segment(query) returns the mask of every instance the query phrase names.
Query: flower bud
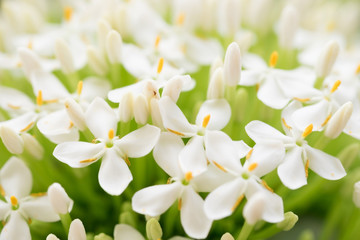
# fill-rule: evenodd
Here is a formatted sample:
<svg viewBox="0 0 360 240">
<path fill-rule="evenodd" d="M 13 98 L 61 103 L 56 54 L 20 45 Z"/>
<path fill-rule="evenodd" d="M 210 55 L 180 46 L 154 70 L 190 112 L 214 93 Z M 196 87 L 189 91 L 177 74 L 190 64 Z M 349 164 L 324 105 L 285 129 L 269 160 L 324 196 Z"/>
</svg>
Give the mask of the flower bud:
<svg viewBox="0 0 360 240">
<path fill-rule="evenodd" d="M 92 46 L 87 47 L 88 62 L 90 66 L 97 74 L 101 75 L 105 75 L 108 71 L 109 70 L 108 66 L 103 58 L 100 54 L 98 50 L 94 47 Z"/>
<path fill-rule="evenodd" d="M 223 61 L 220 57 L 216 57 L 218 58 L 215 58 L 211 64 L 210 68 L 209 77 L 211 78 L 215 71 L 216 70 L 220 67 L 223 67 Z"/>
<path fill-rule="evenodd" d="M 229 37 L 233 37 L 238 30 L 239 29 L 240 21 L 240 1 L 236 0 L 223 0 L 218 2 L 217 11 L 217 28 L 219 33 L 223 36 Z"/>
<path fill-rule="evenodd" d="M 86 234 L 85 229 L 81 221 L 82 220 L 76 219 L 72 221 L 70 225 L 68 237 L 68 240 L 86 240 Z"/>
<path fill-rule="evenodd" d="M 22 139 L 17 132 L 15 132 L 12 128 L 2 125 L 4 126 L 0 126 L 0 138 L 2 139 L 3 143 L 10 153 L 15 154 L 20 154 L 23 152 L 24 148 L 24 144 Z"/>
<path fill-rule="evenodd" d="M 111 30 L 107 35 L 105 44 L 107 55 L 109 59 L 110 63 L 114 64 L 122 62 L 121 61 L 122 49 L 122 45 L 123 45 L 121 36 L 117 31 L 113 30 Z"/>
<path fill-rule="evenodd" d="M 55 43 L 55 55 L 56 57 L 59 61 L 61 65 L 61 67 L 65 74 L 69 74 L 75 72 L 75 69 L 73 57 L 70 49 L 67 43 L 63 40 L 62 39 L 58 39 Z"/>
<path fill-rule="evenodd" d="M 136 222 L 137 222 L 134 217 L 134 215 L 130 212 L 124 212 L 120 214 L 119 218 L 119 222 L 123 224 L 131 225 L 132 226 L 136 226 Z"/>
<path fill-rule="evenodd" d="M 159 95 L 158 88 L 155 83 L 155 82 L 150 80 L 145 82 L 144 87 L 142 92 L 145 97 L 149 102 L 151 98 L 155 98 L 159 99 Z"/>
<path fill-rule="evenodd" d="M 330 119 L 326 125 L 326 128 L 324 132 L 324 135 L 332 139 L 334 139 L 338 137 L 341 133 L 347 124 L 352 114 L 353 109 L 353 105 L 352 102 L 347 102 L 338 109 L 335 113 Z"/>
<path fill-rule="evenodd" d="M 46 239 L 47 240 L 61 240 L 54 235 L 54 234 L 49 234 Z"/>
<path fill-rule="evenodd" d="M 97 27 L 97 33 L 99 48 L 101 53 L 104 54 L 105 54 L 106 46 L 106 41 L 108 33 L 111 31 L 111 28 L 109 24 L 106 20 L 102 19 L 101 18 L 98 22 Z"/>
<path fill-rule="evenodd" d="M 159 106 L 159 102 L 158 100 L 153 98 L 153 99 L 150 100 L 150 112 L 152 120 L 152 124 L 160 128 L 164 129 L 164 128 L 160 111 Z"/>
<path fill-rule="evenodd" d="M 316 67 L 316 71 L 317 77 L 321 78 L 325 78 L 331 71 L 334 64 L 339 53 L 339 51 L 340 47 L 338 42 L 334 41 L 330 41 L 325 47 L 322 51 L 318 60 Z"/>
<path fill-rule="evenodd" d="M 135 121 L 139 124 L 146 124 L 148 119 L 149 113 L 148 104 L 147 100 L 144 95 L 140 94 L 134 98 L 134 106 L 137 106 L 133 108 L 133 112 Z"/>
<path fill-rule="evenodd" d="M 360 181 L 359 181 L 355 183 L 354 186 L 353 197 L 353 201 L 356 206 L 356 207 L 360 208 Z"/>
<path fill-rule="evenodd" d="M 315 235 L 313 231 L 309 229 L 305 230 L 301 233 L 301 234 L 299 238 L 299 240 L 315 240 Z"/>
<path fill-rule="evenodd" d="M 24 145 L 24 150 L 28 152 L 31 156 L 38 160 L 42 159 L 43 158 L 44 150 L 43 146 L 39 143 L 35 137 L 27 133 L 26 133 L 21 134 L 21 135 Z"/>
<path fill-rule="evenodd" d="M 162 93 L 162 96 L 168 96 L 176 103 L 182 90 L 183 85 L 183 81 L 181 77 L 177 76 L 174 77 L 167 81 Z"/>
<path fill-rule="evenodd" d="M 94 237 L 94 240 L 113 240 L 113 238 L 103 233 L 101 233 L 97 235 Z"/>
<path fill-rule="evenodd" d="M 263 215 L 265 203 L 265 196 L 261 193 L 257 193 L 251 197 L 248 201 L 244 207 L 243 211 L 243 215 L 247 222 L 251 225 L 253 225 L 260 220 L 261 220 Z"/>
<path fill-rule="evenodd" d="M 42 69 L 41 63 L 38 56 L 31 50 L 27 48 L 20 48 L 18 52 L 21 61 L 21 65 L 24 72 L 27 77 L 30 78 L 31 74 L 36 71 L 41 71 Z"/>
<path fill-rule="evenodd" d="M 227 233 L 223 234 L 220 240 L 234 240 L 234 238 L 230 233 Z"/>
<path fill-rule="evenodd" d="M 294 38 L 298 27 L 299 18 L 298 13 L 295 7 L 291 6 L 286 6 L 283 10 L 280 18 L 279 27 L 279 44 L 282 48 L 287 49 L 292 49 L 293 45 Z"/>
<path fill-rule="evenodd" d="M 79 130 L 84 131 L 86 128 L 85 115 L 83 110 L 79 103 L 78 103 L 72 98 L 67 98 L 65 101 L 65 103 L 66 111 L 69 117 L 74 124 Z"/>
<path fill-rule="evenodd" d="M 48 187 L 48 194 L 49 200 L 55 212 L 59 214 L 66 214 L 71 211 L 73 204 L 73 200 L 69 198 L 69 197 L 63 187 L 58 183 L 54 183 Z"/>
<path fill-rule="evenodd" d="M 292 229 L 297 222 L 298 220 L 298 216 L 292 212 L 286 212 L 284 215 L 284 220 L 278 223 L 277 222 L 277 227 L 283 230 L 284 231 L 288 231 Z"/>
<path fill-rule="evenodd" d="M 161 239 L 161 238 L 163 234 L 162 229 L 159 223 L 155 218 L 151 218 L 151 219 L 147 221 L 146 226 L 146 233 L 149 240 L 156 240 Z"/>
<path fill-rule="evenodd" d="M 228 47 L 226 51 L 224 62 L 224 79 L 227 85 L 230 86 L 235 86 L 239 83 L 241 75 L 241 56 L 240 49 L 237 43 L 233 42 Z"/>
<path fill-rule="evenodd" d="M 210 80 L 207 92 L 207 99 L 219 99 L 224 98 L 224 90 L 225 90 L 223 74 L 223 68 L 221 67 L 217 68 L 210 78 Z"/>
<path fill-rule="evenodd" d="M 133 115 L 133 94 L 130 92 L 128 92 L 124 94 L 119 103 L 119 120 L 124 122 L 128 122 L 132 119 Z"/>
</svg>

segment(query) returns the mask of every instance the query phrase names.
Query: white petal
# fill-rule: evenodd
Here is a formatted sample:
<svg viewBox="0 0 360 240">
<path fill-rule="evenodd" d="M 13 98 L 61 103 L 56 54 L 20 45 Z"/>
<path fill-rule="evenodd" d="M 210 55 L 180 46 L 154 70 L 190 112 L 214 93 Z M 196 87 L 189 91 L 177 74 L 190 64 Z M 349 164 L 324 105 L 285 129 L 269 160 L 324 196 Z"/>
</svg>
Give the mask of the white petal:
<svg viewBox="0 0 360 240">
<path fill-rule="evenodd" d="M 213 130 L 220 130 L 226 126 L 230 119 L 231 115 L 231 109 L 229 103 L 224 99 L 213 99 L 209 100 L 206 100 L 202 105 L 197 115 L 196 120 L 196 125 L 201 126 L 205 117 L 210 114 L 210 119 L 207 125 L 206 129 Z"/>
<path fill-rule="evenodd" d="M 258 92 L 257 93 L 258 98 L 265 104 L 270 107 L 276 109 L 280 109 L 284 108 L 291 98 L 285 95 L 285 94 L 282 89 L 279 85 L 280 85 L 277 79 L 276 80 L 274 75 L 268 75 L 270 76 L 266 76 L 266 78 L 262 84 L 260 84 L 260 87 Z"/>
<path fill-rule="evenodd" d="M 244 70 L 241 72 L 241 76 L 242 75 L 240 80 L 239 85 L 244 86 L 252 86 L 257 84 L 260 80 L 261 72 L 257 70 Z M 244 63 L 245 65 L 245 62 Z"/>
<path fill-rule="evenodd" d="M 237 178 L 224 184 L 217 188 L 209 194 L 205 200 L 204 208 L 207 216 L 211 219 L 215 220 L 219 219 L 224 218 L 231 215 L 235 209 L 236 203 L 239 198 L 245 191 L 247 187 L 247 183 L 241 178 Z"/>
<path fill-rule="evenodd" d="M 262 219 L 263 211 L 264 213 L 265 203 L 265 195 L 261 192 L 260 191 L 255 194 L 249 199 L 248 200 L 243 209 L 243 215 L 245 219 L 248 224 L 253 225 L 257 222 Z"/>
<path fill-rule="evenodd" d="M 141 93 L 146 83 L 146 81 L 140 81 L 133 84 L 123 87 L 109 91 L 108 96 L 109 100 L 116 103 L 119 103 L 122 99 L 124 95 L 130 92 L 136 95 L 137 94 Z"/>
<path fill-rule="evenodd" d="M 307 184 L 307 182 L 304 163 L 302 159 L 302 148 L 298 147 L 295 147 L 289 150 L 288 150 L 284 159 L 283 163 L 280 164 L 277 171 L 280 179 L 285 186 L 291 189 L 296 189 Z"/>
<path fill-rule="evenodd" d="M 0 201 L 0 220 L 3 221 L 11 214 L 11 208 L 12 208 L 11 204 L 6 202 Z"/>
<path fill-rule="evenodd" d="M 155 146 L 153 151 L 153 155 L 156 162 L 169 176 L 175 177 L 182 178 L 183 174 L 180 168 L 179 161 L 179 152 L 183 149 L 184 145 L 182 140 L 179 136 L 166 132 L 162 132 L 158 142 Z"/>
<path fill-rule="evenodd" d="M 286 135 L 291 136 L 294 134 L 294 131 L 299 132 L 299 129 L 297 129 L 297 126 L 294 122 L 292 118 L 292 114 L 297 110 L 301 108 L 302 108 L 302 104 L 298 101 L 292 101 L 289 105 L 284 108 L 281 113 L 281 118 L 284 119 L 287 126 L 286 127 L 284 123 L 282 120 L 282 125 L 284 132 L 285 130 Z M 287 127 L 291 127 L 291 131 L 289 128 Z"/>
<path fill-rule="evenodd" d="M 212 220 L 207 217 L 204 211 L 204 200 L 190 187 L 186 187 L 182 195 L 182 203 L 180 216 L 182 225 L 185 231 L 190 237 L 203 239 L 206 238 L 210 230 L 212 224 Z"/>
<path fill-rule="evenodd" d="M 53 154 L 58 160 L 67 164 L 72 167 L 76 168 L 85 167 L 96 161 L 98 159 L 102 157 L 105 147 L 103 143 L 95 144 L 84 142 L 66 142 L 60 144 L 55 147 Z M 89 160 L 89 162 L 84 161 L 86 162 L 80 163 L 85 160 Z M 93 162 L 88 159 L 92 159 L 95 158 Z"/>
<path fill-rule="evenodd" d="M 291 141 L 292 139 L 286 136 L 276 129 L 269 125 L 263 122 L 256 120 L 254 120 L 245 126 L 245 129 L 249 137 L 257 143 L 265 140 L 267 141 L 271 140 L 275 140 L 285 142 Z"/>
<path fill-rule="evenodd" d="M 100 168 L 98 177 L 100 186 L 110 195 L 120 195 L 126 188 L 133 178 L 131 173 L 126 163 L 118 154 L 114 148 L 112 148 L 107 150 L 103 158 Z"/>
<path fill-rule="evenodd" d="M 24 148 L 24 144 L 22 139 L 18 133 L 13 130 L 13 129 L 6 126 L 0 126 L 0 136 L 2 140 L 3 143 L 10 153 L 15 154 L 20 154 L 23 152 Z"/>
<path fill-rule="evenodd" d="M 86 122 L 90 130 L 96 138 L 108 139 L 108 134 L 111 128 L 116 133 L 117 128 L 117 124 L 116 115 L 113 109 L 101 98 L 97 97 L 89 106 L 85 114 Z"/>
<path fill-rule="evenodd" d="M 123 56 L 122 56 L 124 68 L 131 74 L 134 76 L 139 78 L 149 74 L 151 71 L 151 65 L 144 52 L 139 48 L 131 44 L 124 44 L 123 47 Z"/>
<path fill-rule="evenodd" d="M 159 104 L 160 111 L 162 116 L 163 123 L 165 127 L 165 128 L 181 133 L 181 134 L 190 136 L 194 135 L 197 131 L 196 127 L 190 124 L 181 110 L 169 97 L 165 96 L 160 99 Z"/>
<path fill-rule="evenodd" d="M 86 240 L 86 232 L 82 222 L 78 219 L 76 219 L 72 221 L 70 225 L 68 237 L 68 240 Z"/>
<path fill-rule="evenodd" d="M 108 80 L 95 77 L 87 77 L 87 78 L 83 80 L 83 86 L 81 94 L 81 99 L 83 99 L 89 102 L 90 102 L 97 97 L 106 98 L 108 93 L 111 89 L 111 88 L 110 84 Z"/>
<path fill-rule="evenodd" d="M 9 221 L 6 224 L 2 230 L 0 236 L 0 240 L 8 240 L 12 239 L 31 240 L 30 230 L 27 222 L 21 215 L 19 211 L 12 211 Z"/>
<path fill-rule="evenodd" d="M 132 199 L 132 206 L 133 210 L 139 213 L 144 214 L 151 216 L 158 216 L 165 212 L 170 206 L 174 203 L 181 193 L 183 187 L 180 182 L 174 182 L 174 183 L 162 185 L 158 185 L 145 188 L 135 193 Z"/>
<path fill-rule="evenodd" d="M 43 196 L 41 197 L 33 197 L 25 202 L 21 202 L 20 205 L 20 210 L 29 218 L 47 222 L 52 222 L 60 220 L 59 215 L 54 211 L 52 206 L 50 203 L 48 196 Z"/>
<path fill-rule="evenodd" d="M 193 37 L 188 37 L 186 46 L 187 50 L 187 54 L 190 59 L 191 60 L 199 64 L 205 65 L 209 65 L 215 58 L 222 55 L 222 49 L 218 42 L 213 40 L 204 40 L 199 38 Z"/>
<path fill-rule="evenodd" d="M 115 142 L 116 146 L 120 148 L 123 153 L 130 157 L 134 158 L 138 158 L 147 155 L 153 148 L 158 141 L 160 134 L 160 129 L 154 126 L 150 125 L 146 125 L 128 134 Z"/>
<path fill-rule="evenodd" d="M 30 98 L 25 94 L 22 92 L 12 88 L 1 86 L 0 87 L 0 106 L 5 110 L 10 112 L 15 110 L 15 111 L 19 109 L 21 111 L 28 111 L 34 109 L 34 105 Z"/>
<path fill-rule="evenodd" d="M 196 135 L 190 139 L 186 145 L 181 151 L 179 155 L 179 160 L 180 166 L 184 174 L 185 173 L 191 172 L 193 176 L 194 176 L 198 175 L 207 170 L 207 162 L 203 143 L 204 141 L 202 136 L 198 136 Z"/>
<path fill-rule="evenodd" d="M 114 240 L 124 240 L 128 239 L 135 240 L 145 240 L 145 238 L 134 228 L 129 225 L 125 224 L 117 224 L 114 229 Z"/>
<path fill-rule="evenodd" d="M 14 196 L 19 199 L 29 195 L 32 187 L 32 176 L 30 171 L 23 161 L 16 157 L 11 157 L 3 166 L 0 172 L 0 181 L 3 188 L 5 192 L 6 196 Z"/>
<path fill-rule="evenodd" d="M 306 152 L 307 156 L 309 160 L 309 168 L 322 177 L 329 180 L 337 180 L 345 176 L 347 174 L 346 173 L 339 159 L 321 151 L 321 150 L 316 149 L 306 145 L 304 148 Z"/>
<path fill-rule="evenodd" d="M 36 114 L 33 112 L 28 112 L 24 114 L 23 114 L 20 116 L 16 117 L 4 122 L 2 122 L 2 125 L 8 127 L 12 129 L 16 132 L 24 132 L 30 129 L 34 124 L 37 118 L 37 114 Z"/>
</svg>

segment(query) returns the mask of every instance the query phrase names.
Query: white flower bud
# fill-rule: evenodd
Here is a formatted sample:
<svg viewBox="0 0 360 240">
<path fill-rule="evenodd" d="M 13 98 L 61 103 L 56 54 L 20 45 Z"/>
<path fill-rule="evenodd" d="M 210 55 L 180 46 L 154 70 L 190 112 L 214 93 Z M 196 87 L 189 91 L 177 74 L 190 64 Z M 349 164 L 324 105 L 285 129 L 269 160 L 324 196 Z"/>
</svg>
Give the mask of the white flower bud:
<svg viewBox="0 0 360 240">
<path fill-rule="evenodd" d="M 241 75 L 241 56 L 240 49 L 237 43 L 233 42 L 228 47 L 226 51 L 224 62 L 224 79 L 227 85 L 230 86 L 235 86 L 239 83 Z"/>
<path fill-rule="evenodd" d="M 182 76 L 176 76 L 167 81 L 162 93 L 162 96 L 168 96 L 175 102 L 177 102 L 178 99 L 183 87 L 183 81 Z"/>
<path fill-rule="evenodd" d="M 152 98 L 150 101 L 150 112 L 152 120 L 152 124 L 158 127 L 163 129 L 164 128 L 160 111 L 159 107 L 159 103 L 158 99 Z"/>
<path fill-rule="evenodd" d="M 43 146 L 39 143 L 35 137 L 27 133 L 22 133 L 21 136 L 24 143 L 24 150 L 31 154 L 30 155 L 39 160 L 43 158 L 44 150 Z"/>
<path fill-rule="evenodd" d="M 207 95 L 207 99 L 217 99 L 224 98 L 224 90 L 225 88 L 223 76 L 223 68 L 221 67 L 217 68 L 214 73 L 211 77 L 208 88 Z"/>
<path fill-rule="evenodd" d="M 49 234 L 46 239 L 47 240 L 61 240 L 54 235 L 54 234 Z"/>
<path fill-rule="evenodd" d="M 3 142 L 3 143 L 10 153 L 15 154 L 20 154 L 23 152 L 24 148 L 24 144 L 22 139 L 17 132 L 16 133 L 13 129 L 3 125 L 4 126 L 0 126 L 0 136 Z"/>
<path fill-rule="evenodd" d="M 146 124 L 148 119 L 149 114 L 148 103 L 148 102 L 145 96 L 141 94 L 140 94 L 136 96 L 134 100 L 134 105 L 133 112 L 135 121 L 139 124 Z"/>
<path fill-rule="evenodd" d="M 119 103 L 119 117 L 120 121 L 127 122 L 128 122 L 132 119 L 133 115 L 133 94 L 130 92 L 128 92 L 124 94 Z"/>
<path fill-rule="evenodd" d="M 67 98 L 65 101 L 65 107 L 68 115 L 71 120 L 74 124 L 79 130 L 84 131 L 86 128 L 86 124 L 84 111 L 83 110 L 79 103 L 78 103 L 72 98 Z"/>
<path fill-rule="evenodd" d="M 97 33 L 99 48 L 101 53 L 105 53 L 106 47 L 105 49 L 106 44 L 106 40 L 107 36 L 111 29 L 110 25 L 109 24 L 106 20 L 102 19 L 101 18 L 98 22 L 97 27 Z"/>
<path fill-rule="evenodd" d="M 337 138 L 341 133 L 347 124 L 352 114 L 353 109 L 353 105 L 352 102 L 347 102 L 338 109 L 335 113 L 330 119 L 327 124 L 324 133 L 324 135 L 332 139 Z"/>
<path fill-rule="evenodd" d="M 55 53 L 56 57 L 59 61 L 61 65 L 62 70 L 67 74 L 73 73 L 75 70 L 74 62 L 72 54 L 70 49 L 68 45 L 64 40 L 60 39 L 57 39 L 55 43 Z"/>
<path fill-rule="evenodd" d="M 292 229 L 297 222 L 298 220 L 298 216 L 292 212 L 286 212 L 284 215 L 284 220 L 278 223 L 277 222 L 277 227 L 283 230 L 284 231 L 288 231 Z"/>
<path fill-rule="evenodd" d="M 233 37 L 239 28 L 240 22 L 240 1 L 236 0 L 221 0 L 223 1 L 218 1 L 217 12 L 217 27 L 218 31 L 221 35 L 229 37 Z"/>
<path fill-rule="evenodd" d="M 356 207 L 360 208 L 360 181 L 356 182 L 354 185 L 353 200 L 353 201 L 356 206 Z"/>
<path fill-rule="evenodd" d="M 253 225 L 260 220 L 261 220 L 263 215 L 265 203 L 265 198 L 264 194 L 263 194 L 259 192 L 259 193 L 254 194 L 248 201 L 244 207 L 243 211 L 243 215 L 247 222 L 251 225 Z"/>
<path fill-rule="evenodd" d="M 121 62 L 122 46 L 122 39 L 120 35 L 117 31 L 113 30 L 111 30 L 107 35 L 105 44 L 107 55 L 109 59 L 109 61 L 113 64 L 119 63 Z"/>
<path fill-rule="evenodd" d="M 210 77 L 211 78 L 215 71 L 216 70 L 220 67 L 223 67 L 223 60 L 219 57 L 217 58 L 215 58 L 211 64 L 209 75 Z"/>
<path fill-rule="evenodd" d="M 120 35 L 124 38 L 128 37 L 130 34 L 129 26 L 128 16 L 127 7 L 125 3 L 120 3 L 116 9 L 115 12 L 114 17 L 114 21 L 116 29 L 119 31 Z"/>
<path fill-rule="evenodd" d="M 331 71 L 334 64 L 339 53 L 339 51 L 340 47 L 338 42 L 336 41 L 330 41 L 324 48 L 321 53 L 316 66 L 316 71 L 317 77 L 321 77 L 322 78 L 326 77 Z"/>
<path fill-rule="evenodd" d="M 163 234 L 162 229 L 157 219 L 153 218 L 151 218 L 151 219 L 147 221 L 146 226 L 146 233 L 149 240 L 156 240 L 161 239 L 161 238 Z"/>
<path fill-rule="evenodd" d="M 41 63 L 38 56 L 31 50 L 27 48 L 20 48 L 18 52 L 21 60 L 21 65 L 25 74 L 29 79 L 31 75 L 31 74 L 36 71 L 42 71 L 42 68 Z"/>
<path fill-rule="evenodd" d="M 97 74 L 102 75 L 106 75 L 109 69 L 107 64 L 106 63 L 106 62 L 99 52 L 95 47 L 91 46 L 87 47 L 88 62 L 90 66 Z"/>
<path fill-rule="evenodd" d="M 230 233 L 227 233 L 223 234 L 220 240 L 234 240 L 234 238 Z"/>
<path fill-rule="evenodd" d="M 154 81 L 146 81 L 146 83 L 144 85 L 143 91 L 142 91 L 144 96 L 145 96 L 148 101 L 150 101 L 150 99 L 155 98 L 159 99 L 159 96 L 158 87 L 156 86 Z"/>
<path fill-rule="evenodd" d="M 73 204 L 73 200 L 69 198 L 69 197 L 63 187 L 58 183 L 54 183 L 48 187 L 48 194 L 49 200 L 55 212 L 59 214 L 66 214 L 71 211 Z"/>
<path fill-rule="evenodd" d="M 283 48 L 288 49 L 292 49 L 293 47 L 293 43 L 296 31 L 297 31 L 299 19 L 298 13 L 295 7 L 291 6 L 286 6 L 283 10 L 280 18 L 279 27 L 279 45 Z"/>
<path fill-rule="evenodd" d="M 68 237 L 68 240 L 86 240 L 86 234 L 85 229 L 81 220 L 77 219 L 74 219 L 70 225 Z"/>
</svg>

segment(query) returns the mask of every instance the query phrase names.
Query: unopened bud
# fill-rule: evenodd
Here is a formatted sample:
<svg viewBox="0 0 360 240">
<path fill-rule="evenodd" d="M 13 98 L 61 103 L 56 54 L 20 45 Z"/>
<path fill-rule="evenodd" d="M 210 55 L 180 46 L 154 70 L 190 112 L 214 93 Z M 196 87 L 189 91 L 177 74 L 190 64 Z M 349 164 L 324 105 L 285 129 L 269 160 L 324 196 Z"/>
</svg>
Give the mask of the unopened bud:
<svg viewBox="0 0 360 240">
<path fill-rule="evenodd" d="M 61 240 L 54 235 L 54 234 L 49 234 L 46 239 L 47 240 Z"/>
<path fill-rule="evenodd" d="M 102 19 L 101 18 L 98 22 L 97 27 L 97 31 L 98 43 L 100 48 L 100 52 L 103 54 L 105 54 L 106 44 L 106 39 L 108 34 L 111 30 L 111 28 L 109 24 L 106 20 Z"/>
<path fill-rule="evenodd" d="M 158 88 L 155 83 L 155 82 L 150 80 L 145 82 L 144 87 L 142 92 L 144 96 L 145 96 L 148 101 L 153 98 L 157 98 L 158 100 L 159 96 Z"/>
<path fill-rule="evenodd" d="M 360 181 L 359 181 L 355 183 L 354 186 L 353 197 L 353 201 L 356 206 L 356 207 L 360 208 Z"/>
<path fill-rule="evenodd" d="M 131 225 L 132 226 L 136 226 L 136 222 L 137 222 L 134 217 L 134 215 L 130 212 L 124 212 L 120 214 L 119 218 L 119 222 L 123 224 Z"/>
<path fill-rule="evenodd" d="M 24 150 L 30 154 L 33 157 L 38 160 L 42 159 L 43 158 L 44 150 L 43 146 L 39 143 L 35 137 L 27 133 L 26 133 L 21 134 L 21 135 L 24 145 Z"/>
<path fill-rule="evenodd" d="M 260 220 L 261 220 L 263 215 L 265 203 L 265 196 L 261 193 L 257 193 L 251 197 L 248 201 L 244 207 L 243 211 L 243 215 L 247 222 L 251 225 L 253 225 Z"/>
<path fill-rule="evenodd" d="M 119 117 L 120 121 L 124 122 L 128 122 L 132 119 L 133 115 L 133 94 L 130 92 L 128 92 L 124 94 L 119 103 Z"/>
<path fill-rule="evenodd" d="M 210 69 L 209 75 L 210 77 L 211 78 L 215 71 L 216 70 L 220 67 L 223 67 L 223 60 L 219 57 L 217 58 L 215 58 L 211 64 Z"/>
<path fill-rule="evenodd" d="M 139 124 L 146 124 L 148 119 L 149 113 L 148 104 L 147 100 L 144 95 L 140 94 L 134 98 L 134 106 L 137 106 L 133 108 L 133 112 L 135 121 Z"/>
<path fill-rule="evenodd" d="M 360 150 L 360 144 L 358 143 L 352 143 L 341 150 L 337 157 L 339 158 L 343 165 L 345 169 L 349 169 L 354 161 L 356 160 L 359 154 Z"/>
<path fill-rule="evenodd" d="M 70 225 L 68 237 L 68 240 L 86 240 L 86 234 L 85 229 L 81 221 L 82 220 L 76 219 L 72 221 Z"/>
<path fill-rule="evenodd" d="M 324 132 L 324 135 L 332 139 L 334 139 L 338 137 L 341 133 L 347 124 L 352 114 L 353 109 L 353 105 L 352 102 L 347 102 L 338 109 L 335 113 L 330 119 L 326 125 L 326 128 Z"/>
<path fill-rule="evenodd" d="M 207 93 L 207 99 L 219 99 L 224 98 L 224 93 L 225 87 L 223 75 L 224 74 L 223 69 L 222 67 L 217 68 L 210 78 L 210 80 Z"/>
<path fill-rule="evenodd" d="M 163 90 L 162 95 L 163 96 L 168 96 L 175 102 L 177 102 L 178 99 L 183 87 L 183 81 L 181 77 L 182 76 L 176 76 L 167 81 L 167 82 Z"/>
<path fill-rule="evenodd" d="M 278 223 L 277 222 L 277 227 L 283 230 L 284 231 L 288 231 L 292 229 L 297 222 L 298 220 L 298 216 L 292 212 L 286 212 L 284 215 L 284 220 Z"/>
<path fill-rule="evenodd" d="M 283 10 L 280 18 L 279 27 L 279 45 L 283 48 L 288 49 L 292 49 L 293 45 L 293 41 L 298 27 L 298 22 L 299 20 L 298 13 L 295 7 L 291 6 L 286 6 Z"/>
<path fill-rule="evenodd" d="M 105 75 L 108 71 L 109 70 L 108 66 L 103 58 L 96 48 L 92 47 L 94 46 L 90 46 L 87 48 L 88 62 L 90 66 L 97 74 L 101 75 Z"/>
<path fill-rule="evenodd" d="M 94 240 L 113 240 L 113 238 L 103 233 L 101 233 L 97 235 L 94 237 Z"/>
<path fill-rule="evenodd" d="M 41 63 L 38 56 L 31 50 L 27 48 L 20 48 L 18 52 L 21 60 L 21 65 L 25 74 L 29 79 L 31 75 L 31 74 L 36 71 L 41 71 L 42 69 Z"/>
<path fill-rule="evenodd" d="M 146 233 L 149 240 L 156 240 L 161 239 L 161 238 L 163 234 L 162 229 L 159 223 L 155 218 L 151 218 L 151 219 L 147 221 L 146 226 Z"/>
<path fill-rule="evenodd" d="M 234 240 L 234 238 L 230 233 L 227 233 L 223 234 L 220 240 Z"/>
<path fill-rule="evenodd" d="M 316 71 L 317 77 L 322 78 L 326 77 L 331 71 L 334 64 L 338 56 L 340 47 L 338 42 L 334 41 L 330 41 L 325 47 L 322 51 L 318 60 L 318 62 L 316 66 Z"/>
<path fill-rule="evenodd" d="M 240 49 L 237 43 L 233 42 L 228 47 L 226 51 L 224 62 L 224 77 L 225 83 L 229 86 L 237 86 L 240 80 L 241 74 L 241 56 Z"/>
<path fill-rule="evenodd" d="M 114 64 L 119 63 L 121 62 L 122 48 L 122 39 L 120 35 L 117 31 L 113 30 L 111 30 L 107 35 L 105 44 L 107 55 L 109 59 L 110 63 Z"/>
<path fill-rule="evenodd" d="M 164 128 L 160 111 L 159 107 L 159 103 L 158 99 L 151 99 L 150 102 L 150 112 L 152 120 L 152 124 L 158 127 L 163 129 Z"/>
<path fill-rule="evenodd" d="M 59 214 L 66 214 L 71 211 L 73 204 L 73 200 L 69 198 L 69 197 L 63 187 L 58 183 L 54 183 L 48 187 L 48 194 L 49 200 L 55 212 Z"/>
<path fill-rule="evenodd" d="M 0 136 L 3 142 L 3 143 L 10 153 L 15 154 L 20 154 L 23 152 L 24 148 L 24 144 L 22 139 L 17 132 L 15 132 L 12 128 L 2 125 L 4 126 L 0 126 Z"/>
<path fill-rule="evenodd" d="M 223 36 L 229 37 L 233 37 L 238 30 L 239 29 L 240 21 L 240 1 L 236 0 L 223 0 L 218 2 L 217 11 L 218 15 L 217 22 L 217 28 L 219 33 Z"/>
<path fill-rule="evenodd" d="M 66 111 L 69 117 L 74 124 L 79 130 L 84 131 L 86 128 L 85 115 L 83 110 L 79 103 L 78 103 L 72 98 L 67 98 L 65 101 L 65 103 Z"/>
<path fill-rule="evenodd" d="M 315 235 L 313 231 L 309 229 L 305 230 L 301 233 L 301 234 L 299 238 L 299 240 L 315 240 Z"/>
<path fill-rule="evenodd" d="M 72 54 L 70 49 L 68 45 L 64 40 L 60 39 L 58 39 L 55 43 L 55 53 L 56 57 L 59 61 L 61 65 L 62 70 L 67 74 L 73 73 L 75 70 L 74 62 Z"/>
</svg>

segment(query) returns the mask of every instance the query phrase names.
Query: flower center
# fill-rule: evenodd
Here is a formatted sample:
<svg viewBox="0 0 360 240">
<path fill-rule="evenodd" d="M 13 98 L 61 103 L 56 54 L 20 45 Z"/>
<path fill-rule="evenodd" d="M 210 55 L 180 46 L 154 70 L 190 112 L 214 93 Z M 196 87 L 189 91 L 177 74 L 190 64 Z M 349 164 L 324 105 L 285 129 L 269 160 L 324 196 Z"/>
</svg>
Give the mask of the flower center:
<svg viewBox="0 0 360 240">
<path fill-rule="evenodd" d="M 11 196 L 10 199 L 10 200 L 12 207 L 13 210 L 17 210 L 19 207 L 18 201 L 16 197 L 15 196 Z"/>
</svg>

